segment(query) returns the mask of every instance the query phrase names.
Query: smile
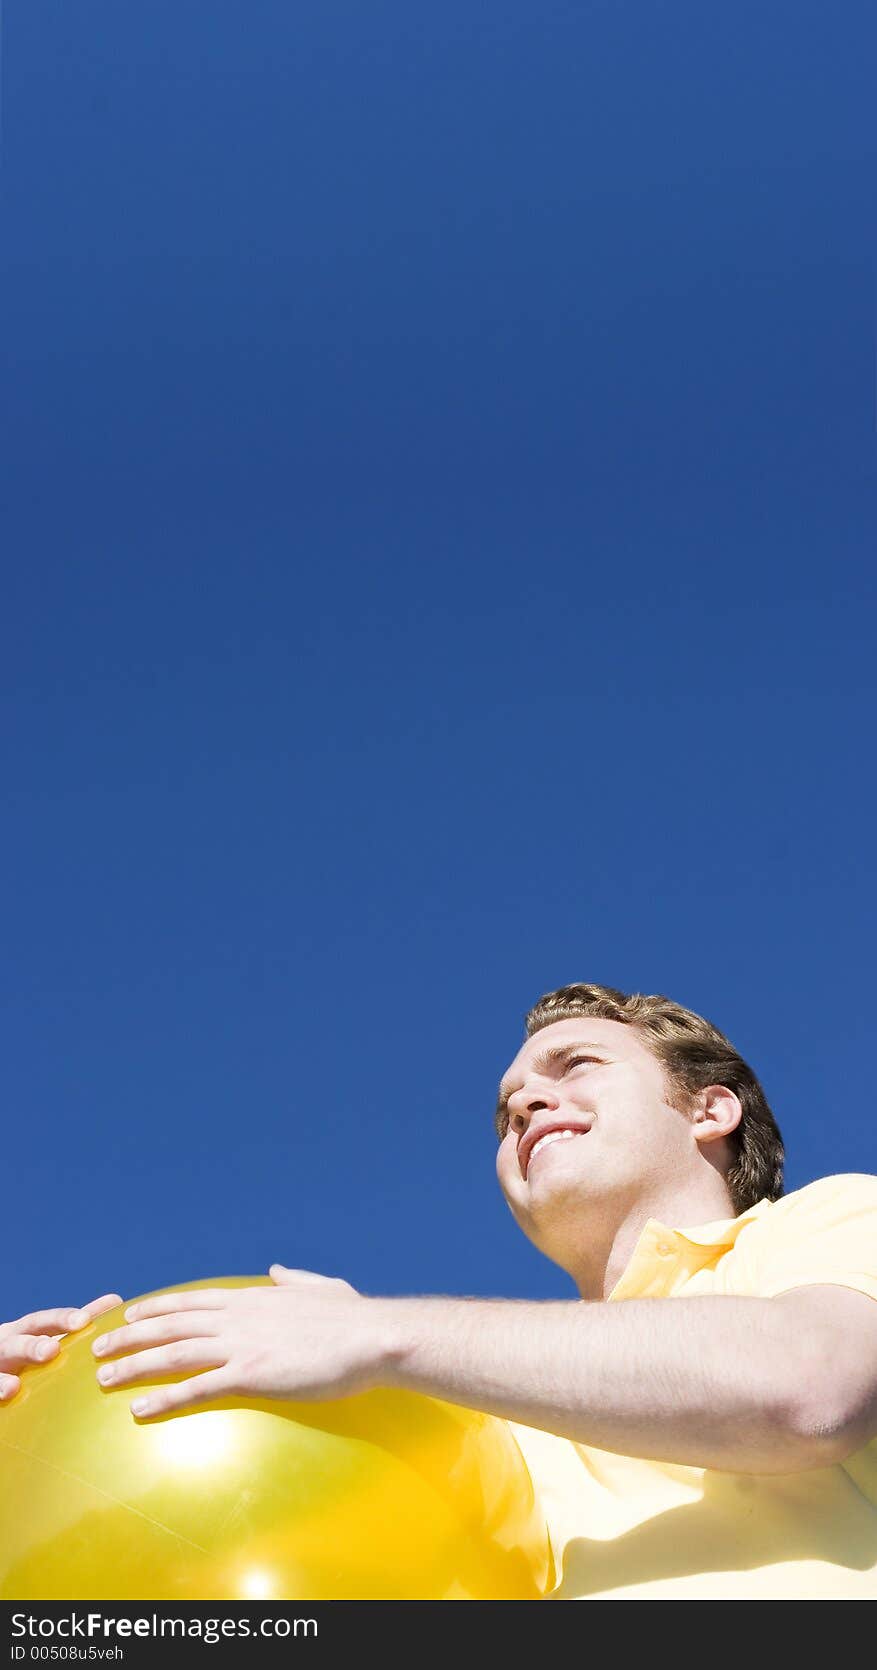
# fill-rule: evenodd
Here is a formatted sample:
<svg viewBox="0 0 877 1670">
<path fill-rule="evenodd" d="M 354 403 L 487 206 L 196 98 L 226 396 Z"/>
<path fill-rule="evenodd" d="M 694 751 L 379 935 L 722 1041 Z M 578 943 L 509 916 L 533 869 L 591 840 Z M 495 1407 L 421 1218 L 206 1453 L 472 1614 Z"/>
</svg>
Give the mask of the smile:
<svg viewBox="0 0 877 1670">
<path fill-rule="evenodd" d="M 528 1174 L 531 1165 L 538 1154 L 549 1145 L 569 1140 L 587 1133 L 580 1130 L 569 1128 L 551 1130 L 537 1140 L 530 1151 L 527 1159 L 526 1174 Z"/>
</svg>

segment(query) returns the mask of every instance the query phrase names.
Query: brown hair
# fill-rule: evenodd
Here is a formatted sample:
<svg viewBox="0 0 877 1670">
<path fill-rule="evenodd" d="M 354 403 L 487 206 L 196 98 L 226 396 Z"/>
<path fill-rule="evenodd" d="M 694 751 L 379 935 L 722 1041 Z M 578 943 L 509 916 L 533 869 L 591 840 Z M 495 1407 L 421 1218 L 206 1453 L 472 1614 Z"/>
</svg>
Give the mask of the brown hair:
<svg viewBox="0 0 877 1670">
<path fill-rule="evenodd" d="M 743 1108 L 740 1124 L 728 1140 L 734 1156 L 725 1179 L 737 1216 L 761 1199 L 779 1200 L 783 1192 L 784 1149 L 781 1134 L 757 1077 L 725 1036 L 705 1018 L 661 995 L 626 994 L 616 988 L 580 982 L 543 995 L 526 1016 L 527 1037 L 558 1021 L 588 1016 L 631 1025 L 663 1068 L 669 1099 L 683 1113 L 690 1111 L 698 1091 L 711 1085 L 721 1085 L 735 1092 Z"/>
</svg>

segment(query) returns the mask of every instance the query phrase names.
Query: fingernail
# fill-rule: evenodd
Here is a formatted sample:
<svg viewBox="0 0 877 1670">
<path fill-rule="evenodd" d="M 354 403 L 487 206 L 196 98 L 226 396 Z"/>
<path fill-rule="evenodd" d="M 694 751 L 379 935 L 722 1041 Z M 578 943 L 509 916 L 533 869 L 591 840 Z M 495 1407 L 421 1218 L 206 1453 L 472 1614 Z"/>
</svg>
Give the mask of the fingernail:
<svg viewBox="0 0 877 1670">
<path fill-rule="evenodd" d="M 47 1339 L 42 1339 L 36 1347 L 36 1356 L 41 1360 L 45 1360 L 51 1355 L 54 1349 L 53 1341 Z"/>
<path fill-rule="evenodd" d="M 134 1415 L 139 1416 L 146 1414 L 149 1409 L 149 1401 L 145 1398 L 134 1399 L 130 1406 L 131 1411 Z"/>
<path fill-rule="evenodd" d="M 81 1327 L 86 1320 L 85 1312 L 81 1311 L 73 1311 L 69 1314 L 68 1321 L 68 1326 L 72 1329 L 77 1329 Z"/>
<path fill-rule="evenodd" d="M 92 1348 L 93 1355 L 102 1355 L 107 1351 L 108 1336 L 100 1336 L 93 1341 Z"/>
<path fill-rule="evenodd" d="M 112 1380 L 115 1371 L 113 1365 L 103 1365 L 97 1372 L 97 1379 L 101 1384 L 105 1384 Z"/>
</svg>

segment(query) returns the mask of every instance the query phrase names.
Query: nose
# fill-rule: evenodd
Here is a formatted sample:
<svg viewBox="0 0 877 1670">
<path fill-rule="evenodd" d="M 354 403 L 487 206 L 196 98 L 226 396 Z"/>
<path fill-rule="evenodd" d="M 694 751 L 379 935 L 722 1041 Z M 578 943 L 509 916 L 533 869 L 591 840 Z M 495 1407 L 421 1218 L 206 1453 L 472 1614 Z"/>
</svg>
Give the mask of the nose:
<svg viewBox="0 0 877 1670">
<path fill-rule="evenodd" d="M 519 1137 L 525 1133 L 534 1114 L 542 1110 L 557 1111 L 560 1105 L 558 1096 L 553 1089 L 539 1086 L 532 1082 L 509 1096 L 507 1107 L 508 1111 L 509 1128 Z"/>
</svg>

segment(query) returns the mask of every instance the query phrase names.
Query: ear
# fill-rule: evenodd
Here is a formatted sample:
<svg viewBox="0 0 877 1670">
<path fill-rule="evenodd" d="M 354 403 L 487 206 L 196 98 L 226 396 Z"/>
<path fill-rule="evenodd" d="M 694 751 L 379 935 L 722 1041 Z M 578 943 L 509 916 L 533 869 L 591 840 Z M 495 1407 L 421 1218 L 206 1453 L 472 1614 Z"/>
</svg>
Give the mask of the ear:
<svg viewBox="0 0 877 1670">
<path fill-rule="evenodd" d="M 709 1086 L 698 1094 L 691 1116 L 695 1139 L 700 1144 L 707 1144 L 729 1137 L 739 1125 L 742 1115 L 742 1106 L 736 1094 L 725 1086 Z"/>
</svg>

